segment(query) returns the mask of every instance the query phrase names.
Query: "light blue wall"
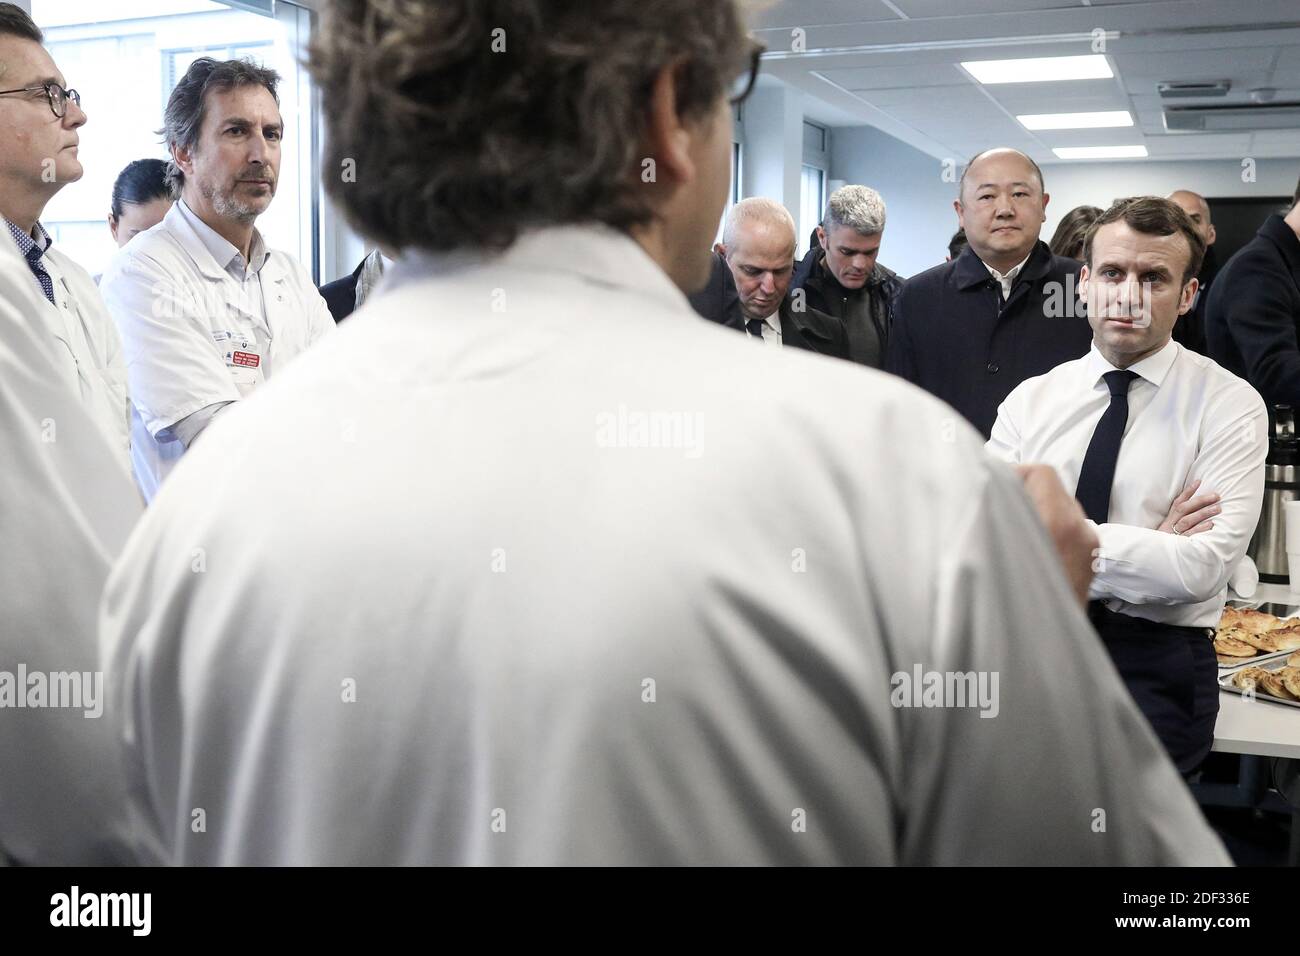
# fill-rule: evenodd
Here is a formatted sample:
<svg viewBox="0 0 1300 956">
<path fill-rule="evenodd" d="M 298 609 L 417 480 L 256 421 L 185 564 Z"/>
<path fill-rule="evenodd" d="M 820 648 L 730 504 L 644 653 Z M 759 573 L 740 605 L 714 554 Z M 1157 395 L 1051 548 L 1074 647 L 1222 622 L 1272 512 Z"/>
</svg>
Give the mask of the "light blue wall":
<svg viewBox="0 0 1300 956">
<path fill-rule="evenodd" d="M 872 127 L 838 127 L 831 131 L 830 179 L 869 186 L 880 192 L 886 204 L 887 218 L 879 261 L 905 277 L 946 261 L 948 243 L 957 226 L 956 215 L 952 207 L 957 191 L 957 183 L 945 180 L 945 170 L 940 161 Z"/>
</svg>

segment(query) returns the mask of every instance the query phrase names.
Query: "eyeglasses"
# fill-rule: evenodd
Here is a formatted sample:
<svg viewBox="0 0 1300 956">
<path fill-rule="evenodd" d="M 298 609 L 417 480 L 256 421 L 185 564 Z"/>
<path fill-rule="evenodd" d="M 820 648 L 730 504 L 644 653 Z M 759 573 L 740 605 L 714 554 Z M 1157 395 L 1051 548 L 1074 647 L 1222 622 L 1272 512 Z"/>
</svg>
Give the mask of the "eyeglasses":
<svg viewBox="0 0 1300 956">
<path fill-rule="evenodd" d="M 728 101 L 730 106 L 737 106 L 748 97 L 753 90 L 759 73 L 762 54 L 766 49 L 765 45 L 755 40 L 750 40 L 750 61 L 747 69 L 738 76 L 731 85 Z"/>
<path fill-rule="evenodd" d="M 72 89 L 65 89 L 57 83 L 48 83 L 38 86 L 0 91 L 0 95 L 4 95 L 22 92 L 35 92 L 40 91 L 45 93 L 52 111 L 56 117 L 61 119 L 65 117 L 69 99 L 80 108 L 81 100 L 79 93 Z"/>
</svg>

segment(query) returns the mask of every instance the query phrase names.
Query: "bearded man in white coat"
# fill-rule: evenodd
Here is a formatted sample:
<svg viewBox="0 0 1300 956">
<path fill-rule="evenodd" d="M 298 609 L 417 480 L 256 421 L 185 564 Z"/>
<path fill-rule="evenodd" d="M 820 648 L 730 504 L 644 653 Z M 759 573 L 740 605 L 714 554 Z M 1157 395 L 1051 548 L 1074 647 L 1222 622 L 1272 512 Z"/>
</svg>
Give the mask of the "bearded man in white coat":
<svg viewBox="0 0 1300 956">
<path fill-rule="evenodd" d="M 329 127 L 325 169 L 354 159 L 356 182 L 326 181 L 358 230 L 402 255 L 377 297 L 282 376 L 217 420 L 163 490 L 110 580 L 103 619 L 115 690 L 124 696 L 136 806 L 164 862 L 229 864 L 890 863 L 1227 863 L 1227 856 L 1127 694 L 1082 612 L 1095 537 L 1057 480 L 1031 469 L 1025 485 L 950 408 L 885 374 L 806 352 L 738 347 L 734 332 L 697 320 L 683 292 L 702 287 L 727 190 L 733 121 L 727 97 L 751 87 L 759 63 L 732 0 L 607 0 L 599 8 L 557 0 L 444 0 L 407 4 L 329 2 L 311 56 Z M 507 53 L 492 52 L 499 23 L 508 25 Z"/>
<path fill-rule="evenodd" d="M 47 204 L 63 187 L 82 178 L 83 168 L 78 158 L 79 130 L 88 120 L 79 98 L 42 44 L 44 36 L 25 11 L 10 3 L 0 3 L 0 241 L 16 249 L 27 265 L 27 279 L 39 295 L 28 321 L 41 323 L 56 343 L 52 373 L 80 402 L 104 434 L 123 463 L 129 460 L 129 414 L 126 367 L 119 335 L 90 274 L 57 249 L 39 220 Z"/>
<path fill-rule="evenodd" d="M 159 224 L 136 237 L 113 258 L 101 281 L 101 290 L 122 336 L 131 387 L 132 460 L 137 481 L 146 500 L 152 500 L 166 475 L 216 416 L 271 378 L 335 325 L 307 270 L 289 254 L 268 247 L 255 223 L 270 205 L 278 186 L 284 123 L 278 107 L 278 74 L 249 60 L 195 59 L 170 94 L 164 117 L 164 134 L 171 156 L 165 177 L 176 201 Z"/>
</svg>

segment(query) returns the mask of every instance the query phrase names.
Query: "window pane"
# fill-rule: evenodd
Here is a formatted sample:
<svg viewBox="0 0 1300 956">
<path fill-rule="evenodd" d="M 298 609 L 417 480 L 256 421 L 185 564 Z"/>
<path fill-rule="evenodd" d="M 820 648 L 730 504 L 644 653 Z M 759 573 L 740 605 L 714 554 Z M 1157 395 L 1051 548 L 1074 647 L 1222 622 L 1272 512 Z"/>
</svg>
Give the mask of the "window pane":
<svg viewBox="0 0 1300 956">
<path fill-rule="evenodd" d="M 113 181 L 129 161 L 147 157 L 168 158 L 158 135 L 165 103 L 176 81 L 200 55 L 221 59 L 248 57 L 281 73 L 281 113 L 286 125 L 276 198 L 257 224 L 268 244 L 298 257 L 310 270 L 315 266 L 313 226 L 312 99 L 305 75 L 298 65 L 307 37 L 308 13 L 280 2 L 274 19 L 207 0 L 32 0 L 33 18 L 46 33 L 46 45 L 70 86 L 78 90 L 89 121 L 81 130 L 79 156 L 85 171 L 82 180 L 64 187 L 49 203 L 41 220 L 64 252 L 93 274 L 101 273 L 116 250 L 107 225 Z"/>
<path fill-rule="evenodd" d="M 808 251 L 812 231 L 819 223 L 824 206 L 824 191 L 825 173 L 822 169 L 808 165 L 803 165 L 801 171 L 801 197 L 799 219 L 798 249 L 801 256 Z"/>
</svg>

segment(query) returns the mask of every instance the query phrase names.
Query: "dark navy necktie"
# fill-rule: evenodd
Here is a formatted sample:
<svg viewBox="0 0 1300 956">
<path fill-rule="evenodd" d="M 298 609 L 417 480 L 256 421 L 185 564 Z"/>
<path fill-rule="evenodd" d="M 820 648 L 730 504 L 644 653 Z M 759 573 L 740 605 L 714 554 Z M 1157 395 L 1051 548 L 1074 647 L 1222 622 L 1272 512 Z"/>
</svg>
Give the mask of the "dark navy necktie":
<svg viewBox="0 0 1300 956">
<path fill-rule="evenodd" d="M 1128 416 L 1128 388 L 1138 373 L 1126 370 L 1115 370 L 1102 375 L 1110 393 L 1110 403 L 1093 432 L 1081 469 L 1076 492 L 1076 497 L 1088 518 L 1100 525 L 1108 520 L 1110 500 L 1118 455 Z"/>
<path fill-rule="evenodd" d="M 756 319 L 752 319 L 746 321 L 746 328 L 749 334 L 762 339 L 762 334 L 763 320 Z"/>
</svg>

